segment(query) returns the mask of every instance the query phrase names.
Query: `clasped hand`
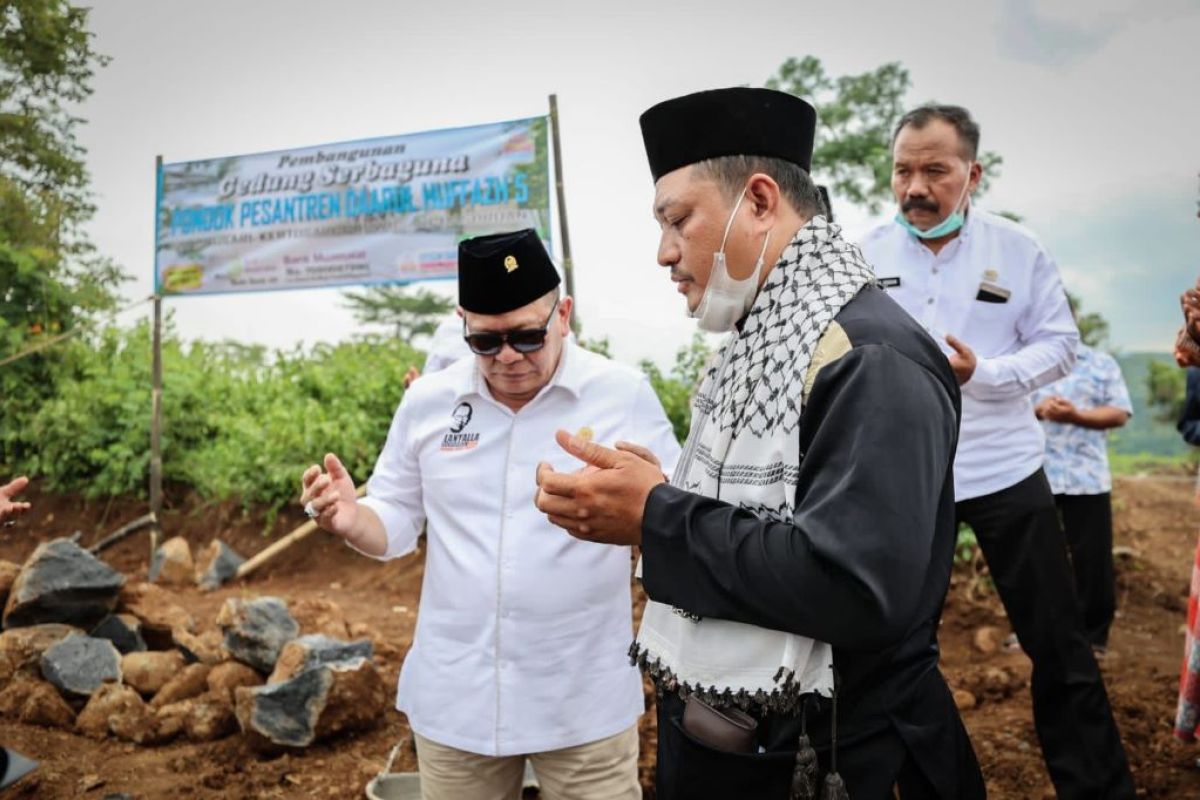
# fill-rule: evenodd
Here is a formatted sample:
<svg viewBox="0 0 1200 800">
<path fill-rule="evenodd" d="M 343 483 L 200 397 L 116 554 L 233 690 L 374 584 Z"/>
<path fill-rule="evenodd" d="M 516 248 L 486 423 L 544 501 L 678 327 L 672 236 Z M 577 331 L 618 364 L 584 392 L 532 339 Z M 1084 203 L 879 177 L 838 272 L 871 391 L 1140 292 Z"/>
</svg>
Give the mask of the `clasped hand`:
<svg viewBox="0 0 1200 800">
<path fill-rule="evenodd" d="M 1035 414 L 1038 418 L 1065 424 L 1072 424 L 1076 422 L 1078 411 L 1075 405 L 1065 397 L 1056 395 L 1043 399 L 1035 408 Z"/>
<path fill-rule="evenodd" d="M 644 506 L 652 489 L 665 481 L 660 462 L 647 448 L 626 442 L 617 442 L 616 449 L 608 448 L 560 430 L 555 437 L 560 447 L 584 463 L 585 467 L 573 473 L 560 473 L 544 462 L 538 465 L 535 504 L 554 523 L 578 539 L 616 545 L 640 545 Z"/>
</svg>

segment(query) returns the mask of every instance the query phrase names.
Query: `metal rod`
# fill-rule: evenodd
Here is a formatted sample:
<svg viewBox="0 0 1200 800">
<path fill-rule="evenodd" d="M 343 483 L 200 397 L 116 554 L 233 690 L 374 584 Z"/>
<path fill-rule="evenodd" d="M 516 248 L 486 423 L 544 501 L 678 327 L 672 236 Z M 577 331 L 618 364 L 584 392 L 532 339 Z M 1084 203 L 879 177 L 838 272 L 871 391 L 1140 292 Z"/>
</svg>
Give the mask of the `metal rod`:
<svg viewBox="0 0 1200 800">
<path fill-rule="evenodd" d="M 131 534 L 146 527 L 157 527 L 158 523 L 156 516 L 152 513 L 148 513 L 124 525 L 89 548 L 89 553 L 96 554 L 116 543 Z"/>
</svg>

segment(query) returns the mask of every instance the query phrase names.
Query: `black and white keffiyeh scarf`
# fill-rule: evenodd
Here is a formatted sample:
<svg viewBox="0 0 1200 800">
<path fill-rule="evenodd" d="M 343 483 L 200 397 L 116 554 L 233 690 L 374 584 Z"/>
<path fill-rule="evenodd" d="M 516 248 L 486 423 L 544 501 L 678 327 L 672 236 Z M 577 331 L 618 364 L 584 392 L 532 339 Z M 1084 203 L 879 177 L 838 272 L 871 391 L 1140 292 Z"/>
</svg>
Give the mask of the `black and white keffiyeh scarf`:
<svg viewBox="0 0 1200 800">
<path fill-rule="evenodd" d="M 799 475 L 799 425 L 803 407 L 803 389 L 819 341 L 836 315 L 875 275 L 856 247 L 842 240 L 839 228 L 818 215 L 796 234 L 767 278 L 741 328 L 724 345 L 720 364 L 707 370 L 694 399 L 691 431 L 671 484 L 685 490 L 725 501 L 770 520 L 792 521 Z M 699 695 L 709 703 L 789 713 L 796 710 L 802 696 L 814 692 L 828 696 L 833 688 L 831 645 L 801 636 L 731 621 L 705 618 L 650 600 L 630 654 L 662 690 Z"/>
</svg>

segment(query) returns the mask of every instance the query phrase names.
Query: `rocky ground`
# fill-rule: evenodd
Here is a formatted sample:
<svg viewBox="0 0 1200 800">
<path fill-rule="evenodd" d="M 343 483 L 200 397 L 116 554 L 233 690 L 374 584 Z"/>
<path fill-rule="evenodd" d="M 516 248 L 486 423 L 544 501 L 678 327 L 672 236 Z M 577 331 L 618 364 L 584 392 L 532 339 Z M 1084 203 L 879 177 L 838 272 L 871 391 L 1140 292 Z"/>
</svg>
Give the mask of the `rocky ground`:
<svg viewBox="0 0 1200 800">
<path fill-rule="evenodd" d="M 122 692 L 127 704 L 152 708 L 154 721 L 137 710 L 127 715 L 144 728 L 139 745 L 136 730 L 110 724 L 114 714 L 101 714 L 108 730 L 87 735 L 79 731 L 83 699 L 69 695 L 61 701 L 75 718 L 73 729 L 59 727 L 64 711 L 42 692 L 43 705 L 24 715 L 45 724 L 19 721 L 34 692 L 12 689 L 17 678 L 0 673 L 0 742 L 42 761 L 42 766 L 5 796 L 48 798 L 103 798 L 124 793 L 134 798 L 362 798 L 366 782 L 381 770 L 393 746 L 401 743 L 395 770 L 416 769 L 407 726 L 389 704 L 400 664 L 411 642 L 423 569 L 420 556 L 381 565 L 363 558 L 319 532 L 290 549 L 249 578 L 206 591 L 191 583 L 160 587 L 193 620 L 192 649 L 202 650 L 244 619 L 260 598 L 279 597 L 300 634 L 324 634 L 342 642 L 369 642 L 372 670 L 381 679 L 356 682 L 354 698 L 387 696 L 378 720 L 326 716 L 313 743 L 284 749 L 261 733 L 247 735 L 234 720 L 214 698 L 209 679 L 215 669 L 221 686 L 239 669 L 203 661 L 235 663 L 217 649 L 190 667 L 173 660 L 166 666 L 186 700 L 155 696 L 165 688 L 124 656 L 122 681 L 137 698 Z M 1142 797 L 1200 798 L 1199 749 L 1175 743 L 1170 732 L 1182 643 L 1181 629 L 1199 513 L 1192 509 L 1192 483 L 1180 474 L 1143 479 L 1121 479 L 1114 491 L 1121 607 L 1104 673 Z M 955 577 L 942 628 L 943 669 L 956 692 L 994 798 L 1052 798 L 1033 730 L 1029 703 L 1027 658 L 997 646 L 1008 631 L 1000 604 L 979 572 L 965 566 Z M 23 564 L 41 543 L 79 531 L 84 548 L 146 509 L 137 503 L 95 502 L 40 494 L 29 492 L 36 509 L 14 527 L 0 529 L 0 559 Z M 269 545 L 261 517 L 179 495 L 163 517 L 168 534 L 182 536 L 197 556 L 217 538 L 247 557 Z M 148 538 L 141 532 L 101 553 L 102 560 L 127 578 L 118 603 L 121 609 L 148 577 Z M 652 714 L 643 718 L 643 780 L 650 787 L 654 735 Z M 293 648 L 278 676 L 295 678 L 310 656 Z M 174 729 L 159 720 L 171 702 L 193 702 Z M 341 702 L 332 677 L 322 687 L 299 687 L 332 699 L 330 709 L 364 702 Z M 283 533 L 301 521 L 290 511 L 274 523 L 271 533 Z M 253 681 L 272 677 L 262 662 Z M 169 627 L 156 646 L 172 647 Z M 195 711 L 195 705 L 221 707 L 207 714 Z"/>
</svg>

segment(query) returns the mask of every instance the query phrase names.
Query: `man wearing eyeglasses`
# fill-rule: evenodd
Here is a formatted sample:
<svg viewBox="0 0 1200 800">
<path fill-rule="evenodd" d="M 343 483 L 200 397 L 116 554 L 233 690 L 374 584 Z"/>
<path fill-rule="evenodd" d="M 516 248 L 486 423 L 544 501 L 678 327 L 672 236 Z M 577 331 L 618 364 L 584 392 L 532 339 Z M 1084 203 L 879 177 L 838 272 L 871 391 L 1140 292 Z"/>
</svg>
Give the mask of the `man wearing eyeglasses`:
<svg viewBox="0 0 1200 800">
<path fill-rule="evenodd" d="M 459 248 L 459 297 L 466 343 L 475 355 L 414 383 L 402 400 L 363 500 L 356 499 L 354 482 L 333 453 L 304 473 L 302 502 L 320 525 L 368 556 L 388 560 L 414 551 L 423 523 L 428 522 L 426 569 L 414 642 L 400 675 L 397 708 L 407 713 L 416 741 L 424 799 L 503 800 L 519 797 L 526 758 L 533 764 L 545 799 L 639 799 L 637 719 L 644 709 L 640 676 L 625 655 L 632 632 L 629 551 L 563 537 L 534 506 L 535 466 L 544 460 L 567 472 L 578 464 L 555 444 L 554 432 L 562 427 L 603 442 L 635 441 L 647 446 L 616 445 L 673 468 L 679 449 L 663 409 L 643 374 L 580 348 L 567 337 L 573 298 L 560 295 L 558 274 L 534 230 L 464 240 Z"/>
</svg>

